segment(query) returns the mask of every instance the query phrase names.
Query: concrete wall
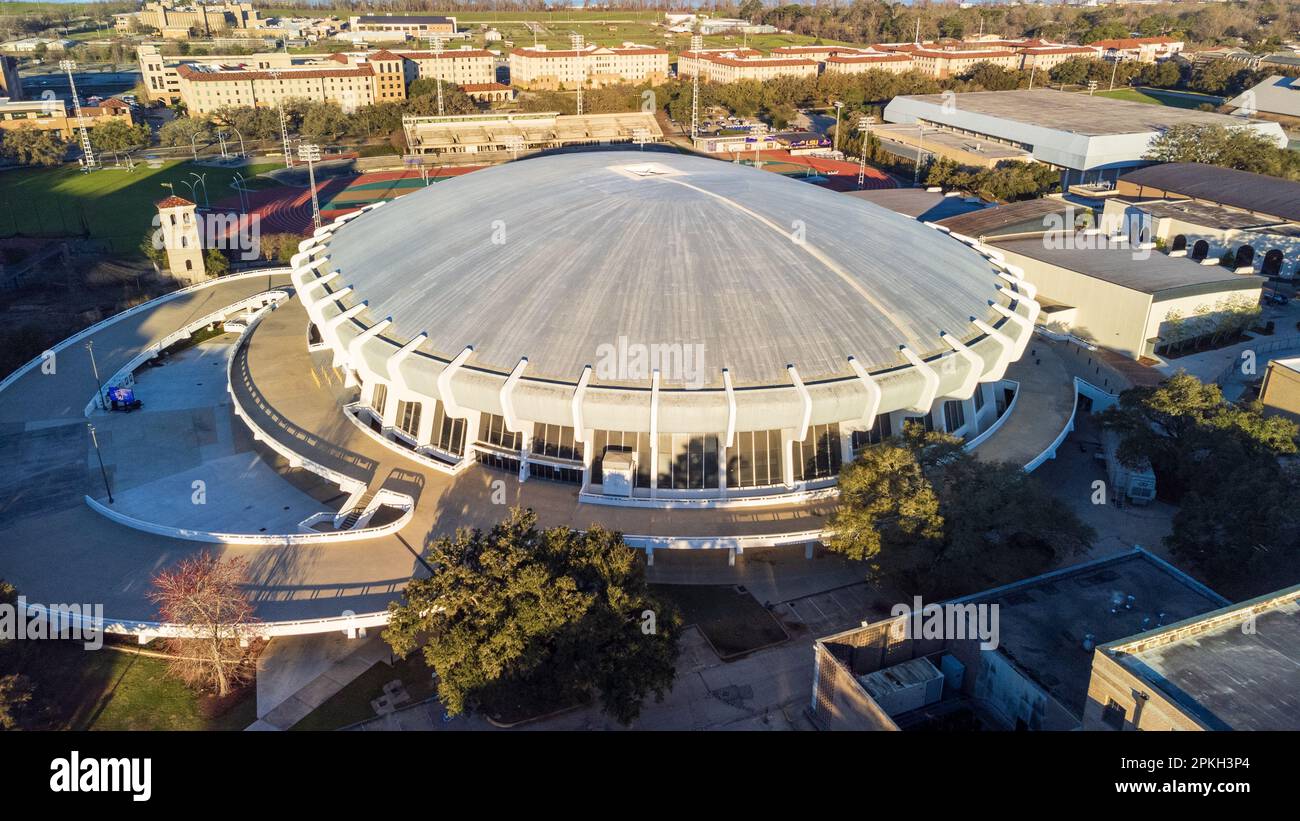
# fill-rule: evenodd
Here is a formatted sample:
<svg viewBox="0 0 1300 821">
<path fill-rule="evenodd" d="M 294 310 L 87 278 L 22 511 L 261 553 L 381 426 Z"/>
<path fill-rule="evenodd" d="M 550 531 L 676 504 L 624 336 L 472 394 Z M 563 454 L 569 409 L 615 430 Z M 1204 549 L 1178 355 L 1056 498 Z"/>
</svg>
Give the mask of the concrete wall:
<svg viewBox="0 0 1300 821">
<path fill-rule="evenodd" d="M 821 729 L 860 731 L 872 730 L 895 731 L 899 728 L 879 705 L 872 700 L 850 672 L 820 641 L 814 645 L 815 663 L 813 694 L 811 709 L 814 721 Z"/>
<path fill-rule="evenodd" d="M 1260 390 L 1260 399 L 1268 412 L 1282 414 L 1300 423 L 1300 373 L 1290 368 L 1280 365 L 1275 361 L 1270 361 Z"/>
<path fill-rule="evenodd" d="M 1049 330 L 1068 332 L 1135 359 L 1144 354 L 1152 300 L 1151 295 L 1129 289 L 1000 248 L 1006 255 L 1008 262 L 1023 268 L 1026 278 L 1038 287 L 1039 296 L 1076 308 L 1075 317 L 1068 327 Z"/>
</svg>

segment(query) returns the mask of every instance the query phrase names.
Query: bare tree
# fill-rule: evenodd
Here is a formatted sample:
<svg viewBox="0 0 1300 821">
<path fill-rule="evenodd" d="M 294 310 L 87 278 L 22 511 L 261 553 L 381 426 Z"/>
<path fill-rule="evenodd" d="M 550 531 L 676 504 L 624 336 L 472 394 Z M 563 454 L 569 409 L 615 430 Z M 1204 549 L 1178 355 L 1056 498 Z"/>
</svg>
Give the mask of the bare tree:
<svg viewBox="0 0 1300 821">
<path fill-rule="evenodd" d="M 150 599 L 158 605 L 162 622 L 184 627 L 186 636 L 167 639 L 166 646 L 172 657 L 168 663 L 172 673 L 191 686 L 215 689 L 220 696 L 226 696 L 234 686 L 248 680 L 250 671 L 247 661 L 247 644 L 256 635 L 256 621 L 252 607 L 240 589 L 246 573 L 246 562 L 241 559 L 224 560 L 205 553 L 182 560 L 173 568 L 159 572 L 154 578 Z"/>
</svg>

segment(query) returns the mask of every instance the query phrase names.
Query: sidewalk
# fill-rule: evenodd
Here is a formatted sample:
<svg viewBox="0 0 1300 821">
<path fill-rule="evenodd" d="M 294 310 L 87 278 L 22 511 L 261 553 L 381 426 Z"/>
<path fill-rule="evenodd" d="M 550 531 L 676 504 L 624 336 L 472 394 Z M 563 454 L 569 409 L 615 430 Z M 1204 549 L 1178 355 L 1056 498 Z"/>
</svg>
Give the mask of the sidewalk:
<svg viewBox="0 0 1300 821">
<path fill-rule="evenodd" d="M 347 639 L 342 633 L 336 633 L 274 639 L 261 657 L 257 683 L 257 720 L 246 730 L 263 731 L 287 730 L 378 662 L 390 658 L 389 646 L 381 639 L 377 630 L 365 638 Z"/>
</svg>

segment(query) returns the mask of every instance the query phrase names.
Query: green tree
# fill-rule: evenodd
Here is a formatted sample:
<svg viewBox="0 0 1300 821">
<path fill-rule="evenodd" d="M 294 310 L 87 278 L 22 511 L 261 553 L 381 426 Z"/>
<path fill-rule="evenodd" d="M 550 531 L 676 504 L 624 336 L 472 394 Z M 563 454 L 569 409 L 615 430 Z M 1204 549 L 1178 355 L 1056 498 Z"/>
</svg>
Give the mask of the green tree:
<svg viewBox="0 0 1300 821">
<path fill-rule="evenodd" d="M 229 273 L 230 269 L 230 263 L 228 258 L 221 250 L 214 248 L 210 248 L 206 250 L 204 257 L 204 264 L 207 275 L 211 277 L 218 277 Z"/>
<path fill-rule="evenodd" d="M 1064 85 L 1081 85 L 1087 81 L 1089 74 L 1089 65 L 1092 61 L 1085 58 L 1071 58 L 1053 67 L 1049 73 L 1052 81 Z"/>
<path fill-rule="evenodd" d="M 60 165 L 64 160 L 66 153 L 65 143 L 56 131 L 39 129 L 29 125 L 25 125 L 19 128 L 6 131 L 0 147 L 8 158 L 20 165 L 35 165 L 49 167 Z"/>
<path fill-rule="evenodd" d="M 401 602 L 390 603 L 390 623 L 383 636 L 401 658 L 421 647 L 427 664 L 437 672 L 439 698 L 450 715 L 511 700 L 560 707 L 599 693 L 604 711 L 626 725 L 638 717 L 644 697 L 653 691 L 658 701 L 673 686 L 680 620 L 676 613 L 649 593 L 641 560 L 619 535 L 595 526 L 583 533 L 560 527 L 539 531 L 533 512 L 513 509 L 508 518 L 487 532 L 463 530 L 434 542 L 428 554 L 431 576 L 409 582 Z"/>
<path fill-rule="evenodd" d="M 22 727 L 31 707 L 34 689 L 32 683 L 26 676 L 19 674 L 0 675 L 0 729 L 13 730 Z M 17 590 L 4 580 L 0 578 L 0 604 L 8 608 L 17 607 Z M 0 637 L 0 652 L 11 642 Z"/>
<path fill-rule="evenodd" d="M 1278 147 L 1271 139 L 1245 127 L 1228 127 L 1212 124 L 1189 123 L 1172 126 L 1152 140 L 1145 157 L 1158 162 L 1191 162 L 1208 164 L 1275 176 L 1294 178 L 1300 177 L 1300 160 L 1294 153 Z"/>
<path fill-rule="evenodd" d="M 121 152 L 147 146 L 150 140 L 150 131 L 147 125 L 135 125 L 119 120 L 112 120 L 96 126 L 89 131 L 93 148 L 97 151 L 110 152 Z"/>
<path fill-rule="evenodd" d="M 163 125 L 159 131 L 159 141 L 161 145 L 166 147 L 189 146 L 210 142 L 212 138 L 210 124 L 206 119 L 198 117 L 178 117 Z"/>
<path fill-rule="evenodd" d="M 425 78 L 413 81 L 408 88 L 408 99 L 406 105 L 406 113 L 417 116 L 431 116 L 437 114 L 437 85 L 434 79 Z M 480 111 L 478 106 L 458 85 L 443 80 L 443 112 L 448 115 L 471 114 Z"/>
</svg>

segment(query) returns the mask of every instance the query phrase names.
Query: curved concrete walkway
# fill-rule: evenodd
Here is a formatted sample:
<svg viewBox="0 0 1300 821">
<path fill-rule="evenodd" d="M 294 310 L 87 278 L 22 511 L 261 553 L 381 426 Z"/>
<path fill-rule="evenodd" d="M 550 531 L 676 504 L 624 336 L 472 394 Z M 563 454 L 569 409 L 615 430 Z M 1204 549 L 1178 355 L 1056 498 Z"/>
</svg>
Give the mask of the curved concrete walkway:
<svg viewBox="0 0 1300 821">
<path fill-rule="evenodd" d="M 248 559 L 251 580 L 247 590 L 260 618 L 267 621 L 338 616 L 345 610 L 363 613 L 383 610 L 414 573 L 422 569 L 414 550 L 397 537 L 329 546 L 265 547 L 222 546 L 175 540 L 138 532 L 107 521 L 86 506 L 83 495 L 102 493 L 102 481 L 88 438 L 84 408 L 96 390 L 88 354 L 80 341 L 55 354 L 52 374 L 38 367 L 23 372 L 0 392 L 0 573 L 33 603 L 102 603 L 107 618 L 153 620 L 157 612 L 147 598 L 150 576 L 179 559 L 204 550 Z M 192 322 L 247 297 L 290 283 L 287 274 L 235 278 L 169 299 L 108 324 L 90 334 L 100 375 L 113 374 L 145 347 Z"/>
</svg>

